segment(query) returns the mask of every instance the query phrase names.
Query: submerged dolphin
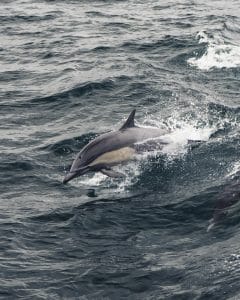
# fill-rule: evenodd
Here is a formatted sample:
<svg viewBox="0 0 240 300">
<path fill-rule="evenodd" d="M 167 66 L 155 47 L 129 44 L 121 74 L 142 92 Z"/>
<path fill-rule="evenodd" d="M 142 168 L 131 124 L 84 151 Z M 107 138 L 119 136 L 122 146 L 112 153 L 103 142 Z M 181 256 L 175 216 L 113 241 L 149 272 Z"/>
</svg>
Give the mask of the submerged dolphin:
<svg viewBox="0 0 240 300">
<path fill-rule="evenodd" d="M 228 213 L 228 209 L 239 201 L 240 201 L 240 172 L 239 172 L 230 180 L 232 181 L 228 182 L 223 190 L 221 190 L 217 196 L 217 200 L 215 208 L 212 219 L 209 221 L 209 225 L 206 231 L 210 231 L 213 227 L 221 222 L 226 217 Z"/>
<path fill-rule="evenodd" d="M 82 175 L 90 171 L 95 172 L 100 172 L 110 177 L 120 177 L 124 175 L 115 171 L 111 167 L 120 163 L 133 159 L 139 148 L 142 148 L 137 144 L 156 138 L 160 137 L 168 132 L 164 129 L 156 128 L 150 128 L 138 127 L 134 125 L 135 110 L 133 110 L 124 124 L 119 130 L 103 134 L 99 136 L 87 144 L 79 153 L 74 160 L 70 170 L 64 178 L 63 183 L 66 183 L 74 178 Z M 158 143 L 167 143 L 157 139 Z"/>
</svg>

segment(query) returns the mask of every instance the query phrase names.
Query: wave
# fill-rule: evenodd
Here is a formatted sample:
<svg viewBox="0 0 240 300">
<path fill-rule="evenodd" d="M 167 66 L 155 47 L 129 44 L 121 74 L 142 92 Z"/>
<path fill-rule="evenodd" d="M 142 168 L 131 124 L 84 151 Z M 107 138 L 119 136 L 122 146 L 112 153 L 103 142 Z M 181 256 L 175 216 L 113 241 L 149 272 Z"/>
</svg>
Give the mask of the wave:
<svg viewBox="0 0 240 300">
<path fill-rule="evenodd" d="M 233 68 L 240 67 L 240 46 L 228 43 L 227 45 L 223 39 L 216 36 L 210 37 L 206 32 L 202 31 L 197 34 L 197 39 L 199 40 L 199 44 L 207 44 L 207 47 L 204 53 L 200 56 L 190 58 L 186 61 L 191 65 L 194 66 L 201 70 L 205 70 L 208 71 L 214 68 L 220 69 L 223 68 Z"/>
<path fill-rule="evenodd" d="M 60 156 L 73 153 L 74 151 L 78 151 L 89 142 L 98 135 L 94 134 L 96 133 L 89 133 L 82 135 L 82 136 L 69 139 L 66 139 L 41 147 L 40 150 L 46 150 L 52 153 L 57 156 Z"/>
<path fill-rule="evenodd" d="M 66 91 L 61 92 L 48 96 L 40 98 L 31 99 L 31 103 L 48 103 L 59 102 L 59 100 L 64 100 L 64 102 L 67 98 L 76 97 L 80 97 L 91 93 L 96 90 L 108 90 L 113 88 L 114 86 L 114 81 L 111 79 L 106 79 L 101 81 L 95 82 L 87 82 L 79 85 L 79 86 L 71 88 Z"/>
<path fill-rule="evenodd" d="M 62 211 L 57 210 L 49 213 L 41 214 L 30 217 L 30 220 L 35 221 L 39 223 L 40 222 L 44 223 L 47 222 L 55 222 L 55 223 L 68 221 L 69 220 L 74 217 L 74 213 L 72 212 L 66 211 L 68 212 Z"/>
<path fill-rule="evenodd" d="M 148 51 L 146 52 L 162 49 L 163 47 L 167 49 L 170 47 L 174 49 L 183 49 L 187 48 L 192 45 L 188 39 L 179 38 L 171 35 L 166 35 L 160 40 L 154 40 L 150 42 L 144 42 L 130 41 L 126 42 L 121 45 L 122 48 L 127 48 L 128 50 L 137 51 Z"/>
<path fill-rule="evenodd" d="M 12 171 L 16 173 L 17 172 L 19 172 L 24 171 L 24 172 L 33 170 L 33 165 L 32 161 L 17 161 L 13 162 L 4 162 L 0 164 L 1 168 L 2 171 L 6 172 L 10 172 Z"/>
<path fill-rule="evenodd" d="M 14 23 L 25 22 L 38 22 L 48 20 L 52 20 L 56 18 L 58 16 L 51 14 L 47 14 L 42 16 L 34 15 L 14 15 L 10 16 L 0 15 L 0 22 L 2 23 L 6 22 L 6 23 L 10 22 Z"/>
</svg>

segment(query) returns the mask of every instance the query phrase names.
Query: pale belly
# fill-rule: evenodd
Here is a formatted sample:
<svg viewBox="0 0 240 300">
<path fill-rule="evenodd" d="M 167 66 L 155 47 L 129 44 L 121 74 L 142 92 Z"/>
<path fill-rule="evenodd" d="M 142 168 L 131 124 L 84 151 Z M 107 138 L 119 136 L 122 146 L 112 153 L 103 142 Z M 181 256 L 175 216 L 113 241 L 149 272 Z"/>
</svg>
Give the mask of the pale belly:
<svg viewBox="0 0 240 300">
<path fill-rule="evenodd" d="M 125 147 L 109 152 L 105 153 L 101 155 L 88 165 L 91 166 L 93 166 L 101 164 L 111 164 L 111 165 L 120 163 L 133 159 L 136 152 L 133 148 L 129 147 Z"/>
</svg>

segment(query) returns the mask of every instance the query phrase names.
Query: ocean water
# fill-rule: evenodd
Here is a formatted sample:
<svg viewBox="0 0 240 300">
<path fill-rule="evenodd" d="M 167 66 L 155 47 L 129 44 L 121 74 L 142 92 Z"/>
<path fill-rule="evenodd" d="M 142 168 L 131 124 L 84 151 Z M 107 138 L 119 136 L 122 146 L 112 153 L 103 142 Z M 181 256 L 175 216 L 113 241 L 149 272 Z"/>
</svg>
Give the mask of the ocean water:
<svg viewBox="0 0 240 300">
<path fill-rule="evenodd" d="M 1 0 L 0 7 L 0 197 L 0 299 L 163 299 L 174 300 L 213 299 L 240 300 L 240 169 L 239 150 L 240 142 L 240 2 L 236 0 L 195 1 L 191 0 L 162 1 L 158 0 L 99 1 L 55 0 Z M 111 179 L 101 174 L 89 174 L 63 185 L 62 180 L 74 157 L 85 144 L 99 134 L 118 129 L 134 107 L 138 126 L 165 126 L 169 131 L 169 144 L 128 164 L 117 168 L 126 175 L 125 179 Z M 199 141 L 188 144 L 188 140 Z"/>
</svg>

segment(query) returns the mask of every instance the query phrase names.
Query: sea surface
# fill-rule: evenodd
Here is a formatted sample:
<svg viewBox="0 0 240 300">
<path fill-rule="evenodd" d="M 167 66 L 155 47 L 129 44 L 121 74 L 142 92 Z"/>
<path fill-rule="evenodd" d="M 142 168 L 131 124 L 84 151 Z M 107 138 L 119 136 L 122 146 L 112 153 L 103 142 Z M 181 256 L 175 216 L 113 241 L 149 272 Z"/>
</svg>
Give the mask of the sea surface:
<svg viewBox="0 0 240 300">
<path fill-rule="evenodd" d="M 149 0 L 78 0 L 0 0 L 0 255 L 0 299 L 52 300 L 61 299 L 75 299 L 200 300 L 240 300 L 240 294 L 240 99 L 240 0 L 177 0 L 171 1 Z M 111 179 L 99 173 L 82 176 L 63 186 L 62 181 L 74 158 L 81 148 L 99 134 L 120 128 L 132 109 L 136 109 L 136 123 L 140 126 L 166 127 L 170 143 L 116 169 L 125 174 L 125 179 Z"/>
</svg>

